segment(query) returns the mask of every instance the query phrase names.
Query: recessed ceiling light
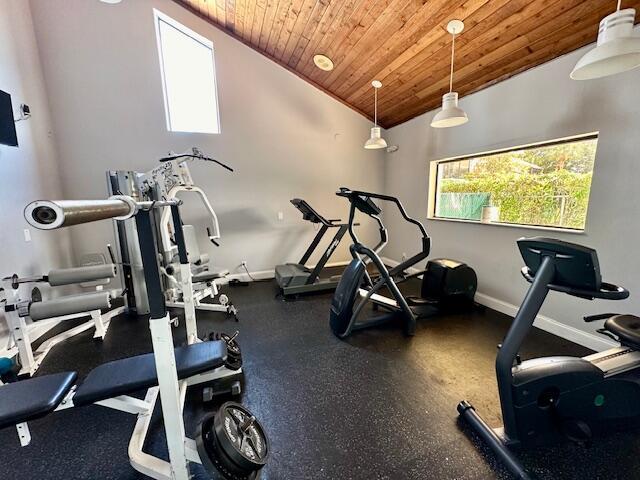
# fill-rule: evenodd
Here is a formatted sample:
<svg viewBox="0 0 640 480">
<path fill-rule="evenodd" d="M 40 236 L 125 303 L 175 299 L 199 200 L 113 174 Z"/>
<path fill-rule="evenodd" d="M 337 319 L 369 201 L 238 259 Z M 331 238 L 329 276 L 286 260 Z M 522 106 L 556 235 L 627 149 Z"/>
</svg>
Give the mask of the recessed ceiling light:
<svg viewBox="0 0 640 480">
<path fill-rule="evenodd" d="M 330 58 L 325 55 L 321 54 L 316 54 L 313 58 L 314 64 L 320 69 L 324 71 L 329 71 L 333 70 L 334 66 L 333 62 Z"/>
</svg>

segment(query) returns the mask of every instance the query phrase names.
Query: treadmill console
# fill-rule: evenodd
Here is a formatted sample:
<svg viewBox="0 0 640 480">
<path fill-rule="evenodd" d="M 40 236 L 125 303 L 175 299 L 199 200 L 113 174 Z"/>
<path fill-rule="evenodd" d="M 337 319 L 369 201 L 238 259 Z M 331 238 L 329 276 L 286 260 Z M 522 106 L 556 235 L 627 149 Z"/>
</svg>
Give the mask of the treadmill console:
<svg viewBox="0 0 640 480">
<path fill-rule="evenodd" d="M 534 237 L 530 238 L 522 238 L 517 241 L 521 254 L 531 276 L 535 277 L 544 257 L 549 256 L 554 257 L 555 275 L 551 283 L 555 285 L 572 289 L 598 292 L 602 287 L 602 281 L 597 253 L 594 249 L 580 245 L 567 242 L 556 239 L 541 237 Z"/>
<path fill-rule="evenodd" d="M 304 200 L 297 198 L 295 198 L 289 201 L 302 213 L 304 220 L 309 221 L 313 223 L 330 223 L 317 212 Z"/>
</svg>

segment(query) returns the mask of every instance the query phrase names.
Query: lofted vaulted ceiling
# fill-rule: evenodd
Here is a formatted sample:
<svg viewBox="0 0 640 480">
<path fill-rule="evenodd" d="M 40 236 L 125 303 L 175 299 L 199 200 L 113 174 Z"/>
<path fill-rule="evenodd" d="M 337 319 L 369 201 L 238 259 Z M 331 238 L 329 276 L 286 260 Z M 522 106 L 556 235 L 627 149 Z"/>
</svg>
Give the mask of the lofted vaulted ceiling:
<svg viewBox="0 0 640 480">
<path fill-rule="evenodd" d="M 449 19 L 459 18 L 465 22 L 465 31 L 456 38 L 456 51 L 454 88 L 462 97 L 592 42 L 596 40 L 599 20 L 616 8 L 616 0 L 174 0 L 369 118 L 373 117 L 373 92 L 370 83 L 373 79 L 381 80 L 384 86 L 379 92 L 379 124 L 389 128 L 439 106 L 442 94 L 448 91 L 451 37 L 445 30 Z M 334 71 L 326 72 L 314 67 L 313 56 L 318 53 L 326 55 L 335 63 Z M 623 0 L 622 8 L 640 8 L 640 0 Z"/>
</svg>

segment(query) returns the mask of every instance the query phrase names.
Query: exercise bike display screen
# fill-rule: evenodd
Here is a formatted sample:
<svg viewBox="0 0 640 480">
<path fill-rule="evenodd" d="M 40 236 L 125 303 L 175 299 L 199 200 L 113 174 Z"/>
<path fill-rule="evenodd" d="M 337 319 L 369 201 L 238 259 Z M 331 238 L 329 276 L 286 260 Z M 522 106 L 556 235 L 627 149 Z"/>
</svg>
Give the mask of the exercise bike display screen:
<svg viewBox="0 0 640 480">
<path fill-rule="evenodd" d="M 0 90 L 0 144 L 11 146 L 18 146 L 18 142 L 14 119 L 11 98 L 10 94 Z"/>
</svg>

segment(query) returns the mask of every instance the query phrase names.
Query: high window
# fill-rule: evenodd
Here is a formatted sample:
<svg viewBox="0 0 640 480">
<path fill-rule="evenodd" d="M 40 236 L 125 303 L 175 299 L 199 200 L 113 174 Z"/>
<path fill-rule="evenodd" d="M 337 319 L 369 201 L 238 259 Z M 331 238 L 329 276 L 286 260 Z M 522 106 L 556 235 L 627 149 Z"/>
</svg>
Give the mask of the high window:
<svg viewBox="0 0 640 480">
<path fill-rule="evenodd" d="M 167 127 L 168 131 L 206 133 L 215 134 L 220 132 L 220 126 L 215 71 L 214 51 L 212 42 L 158 11 L 154 10 L 157 40 L 160 62 Z"/>
</svg>

